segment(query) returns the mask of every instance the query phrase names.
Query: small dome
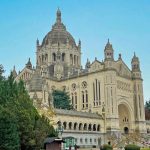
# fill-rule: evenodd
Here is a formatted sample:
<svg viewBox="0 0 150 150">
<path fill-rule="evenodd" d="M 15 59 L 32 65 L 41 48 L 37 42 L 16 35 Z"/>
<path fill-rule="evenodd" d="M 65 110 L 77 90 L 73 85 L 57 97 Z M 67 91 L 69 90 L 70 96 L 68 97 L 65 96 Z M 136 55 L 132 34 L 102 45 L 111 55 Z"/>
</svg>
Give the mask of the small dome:
<svg viewBox="0 0 150 150">
<path fill-rule="evenodd" d="M 65 26 L 61 21 L 61 13 L 59 9 L 58 9 L 57 13 L 55 14 L 57 14 L 56 23 L 52 26 L 52 30 L 47 34 L 43 40 L 42 45 L 43 47 L 43 45 L 54 44 L 60 43 L 61 44 L 66 44 L 68 43 L 69 45 L 76 46 L 75 40 L 74 39 L 71 34 L 67 31 Z"/>
</svg>

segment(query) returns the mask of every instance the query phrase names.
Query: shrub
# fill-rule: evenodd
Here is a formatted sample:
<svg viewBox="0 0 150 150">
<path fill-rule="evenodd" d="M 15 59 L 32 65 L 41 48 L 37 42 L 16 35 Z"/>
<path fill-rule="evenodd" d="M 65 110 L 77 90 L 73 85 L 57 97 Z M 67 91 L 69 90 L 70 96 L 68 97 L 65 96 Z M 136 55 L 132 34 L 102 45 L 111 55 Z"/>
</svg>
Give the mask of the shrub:
<svg viewBox="0 0 150 150">
<path fill-rule="evenodd" d="M 125 150 L 140 150 L 140 147 L 136 145 L 132 144 L 127 145 L 125 146 Z"/>
<path fill-rule="evenodd" d="M 105 144 L 101 147 L 101 150 L 112 150 L 113 149 L 111 145 Z"/>
</svg>

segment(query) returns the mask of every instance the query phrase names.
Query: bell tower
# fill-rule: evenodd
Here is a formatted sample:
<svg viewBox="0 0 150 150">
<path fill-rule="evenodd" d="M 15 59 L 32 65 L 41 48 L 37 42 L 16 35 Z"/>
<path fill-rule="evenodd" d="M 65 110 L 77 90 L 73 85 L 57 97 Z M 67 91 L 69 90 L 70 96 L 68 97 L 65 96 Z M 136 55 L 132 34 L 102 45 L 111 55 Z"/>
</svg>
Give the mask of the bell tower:
<svg viewBox="0 0 150 150">
<path fill-rule="evenodd" d="M 146 132 L 145 117 L 144 101 L 143 92 L 143 80 L 141 76 L 140 63 L 139 59 L 136 55 L 135 52 L 131 62 L 132 70 L 132 77 L 133 83 L 134 99 L 134 107 L 135 123 L 136 125 L 135 130 L 141 132 L 139 133 L 144 133 Z"/>
<path fill-rule="evenodd" d="M 108 38 L 108 41 L 105 47 L 104 52 L 105 56 L 105 60 L 114 60 L 114 51 L 112 45 L 112 43 L 111 45 Z"/>
</svg>

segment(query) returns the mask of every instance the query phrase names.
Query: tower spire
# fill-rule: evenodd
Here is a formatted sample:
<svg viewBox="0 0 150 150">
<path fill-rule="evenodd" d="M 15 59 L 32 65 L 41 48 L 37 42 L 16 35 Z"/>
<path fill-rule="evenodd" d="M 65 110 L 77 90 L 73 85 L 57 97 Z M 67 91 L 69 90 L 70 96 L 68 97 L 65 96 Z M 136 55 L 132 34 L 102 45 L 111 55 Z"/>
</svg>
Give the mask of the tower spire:
<svg viewBox="0 0 150 150">
<path fill-rule="evenodd" d="M 59 8 L 58 6 L 57 12 L 56 16 L 57 14 L 56 23 L 59 23 L 57 24 L 61 23 L 61 12 Z"/>
</svg>

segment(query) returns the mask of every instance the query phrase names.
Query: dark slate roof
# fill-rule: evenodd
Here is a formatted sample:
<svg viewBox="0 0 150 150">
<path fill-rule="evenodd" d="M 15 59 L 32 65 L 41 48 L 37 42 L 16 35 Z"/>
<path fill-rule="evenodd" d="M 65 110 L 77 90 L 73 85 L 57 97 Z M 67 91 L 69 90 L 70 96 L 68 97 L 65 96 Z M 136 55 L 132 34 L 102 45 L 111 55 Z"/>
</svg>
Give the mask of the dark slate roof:
<svg viewBox="0 0 150 150">
<path fill-rule="evenodd" d="M 44 140 L 44 144 L 49 144 L 55 141 L 58 142 L 64 142 L 63 139 L 61 139 L 57 137 L 49 137 Z"/>
</svg>

